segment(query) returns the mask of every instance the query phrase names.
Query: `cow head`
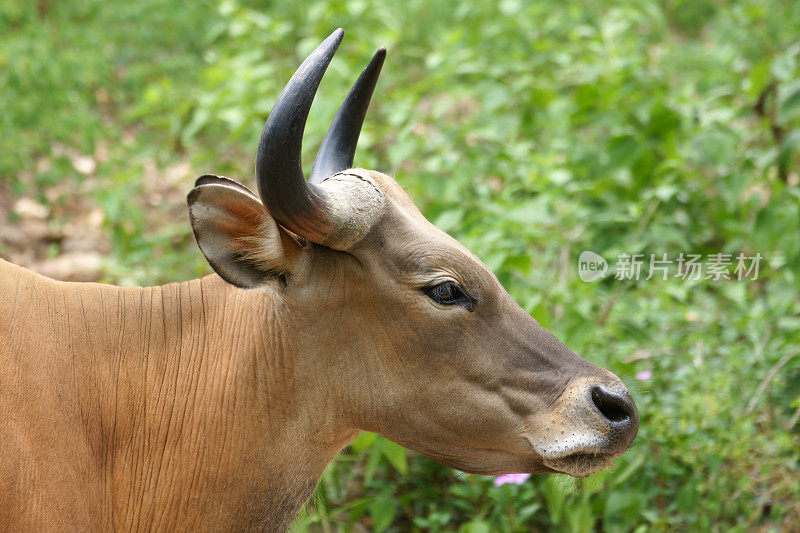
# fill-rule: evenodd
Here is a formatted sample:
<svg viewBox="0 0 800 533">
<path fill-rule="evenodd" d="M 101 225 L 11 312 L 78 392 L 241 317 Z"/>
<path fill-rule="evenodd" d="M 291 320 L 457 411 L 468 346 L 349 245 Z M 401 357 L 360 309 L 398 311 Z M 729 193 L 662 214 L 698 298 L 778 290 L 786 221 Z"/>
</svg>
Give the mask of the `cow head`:
<svg viewBox="0 0 800 533">
<path fill-rule="evenodd" d="M 452 467 L 472 473 L 551 472 L 586 475 L 603 467 L 629 447 L 638 430 L 638 412 L 621 379 L 574 354 L 516 304 L 489 269 L 465 247 L 429 223 L 393 179 L 377 172 L 351 168 L 361 125 L 385 55 L 381 48 L 361 75 L 334 120 L 320 148 L 309 180 L 305 179 L 300 162 L 302 131 L 318 84 L 341 39 L 343 31 L 337 30 L 305 60 L 282 92 L 265 125 L 259 145 L 256 168 L 259 195 L 224 177 L 202 176 L 189 196 L 190 214 L 198 244 L 216 273 L 234 286 L 276 292 L 303 352 L 312 353 L 334 392 L 335 410 L 356 428 L 377 432 Z"/>
</svg>

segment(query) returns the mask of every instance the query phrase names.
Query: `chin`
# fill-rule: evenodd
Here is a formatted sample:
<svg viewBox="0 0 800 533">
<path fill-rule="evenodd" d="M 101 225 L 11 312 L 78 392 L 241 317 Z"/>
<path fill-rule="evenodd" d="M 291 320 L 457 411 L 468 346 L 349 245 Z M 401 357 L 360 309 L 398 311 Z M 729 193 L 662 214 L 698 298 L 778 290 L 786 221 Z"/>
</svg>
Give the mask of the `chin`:
<svg viewBox="0 0 800 533">
<path fill-rule="evenodd" d="M 561 472 L 543 462 L 541 457 L 537 455 L 533 456 L 529 454 L 522 455 L 493 451 L 490 456 L 472 456 L 463 459 L 452 456 L 444 456 L 433 453 L 423 453 L 428 457 L 445 466 L 472 475 L 498 475 L 514 473 L 521 473 L 540 474 Z"/>
<path fill-rule="evenodd" d="M 556 457 L 538 456 L 524 456 L 506 455 L 489 458 L 461 460 L 454 457 L 444 457 L 434 454 L 425 454 L 431 458 L 447 467 L 472 475 L 499 475 L 513 473 L 546 474 L 553 473 L 565 474 L 575 477 L 586 477 L 612 465 L 615 456 L 606 454 L 599 454 L 587 452 L 576 452 Z"/>
<path fill-rule="evenodd" d="M 579 452 L 559 457 L 545 457 L 542 459 L 544 464 L 553 471 L 566 474 L 575 477 L 586 477 L 599 471 L 613 464 L 613 457 L 608 455 L 602 455 L 590 453 Z"/>
<path fill-rule="evenodd" d="M 577 442 L 563 443 L 559 446 L 550 446 L 541 451 L 526 439 L 524 449 L 510 450 L 488 449 L 461 449 L 456 453 L 443 453 L 439 450 L 425 449 L 416 450 L 445 466 L 472 475 L 498 475 L 514 473 L 543 474 L 558 473 L 578 477 L 586 477 L 612 465 L 614 459 L 618 454 L 594 450 L 585 442 Z"/>
</svg>

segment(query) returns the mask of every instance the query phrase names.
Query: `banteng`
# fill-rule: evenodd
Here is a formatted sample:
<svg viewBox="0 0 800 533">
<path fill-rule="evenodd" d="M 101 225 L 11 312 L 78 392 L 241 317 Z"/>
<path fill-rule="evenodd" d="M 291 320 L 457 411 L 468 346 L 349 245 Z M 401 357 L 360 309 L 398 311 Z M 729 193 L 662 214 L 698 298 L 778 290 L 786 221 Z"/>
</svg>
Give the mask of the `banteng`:
<svg viewBox="0 0 800 533">
<path fill-rule="evenodd" d="M 489 269 L 459 243 L 429 223 L 390 176 L 351 167 L 361 125 L 385 55 L 380 49 L 352 88 L 325 137 L 308 181 L 301 167 L 301 138 L 312 98 L 343 34 L 338 29 L 306 59 L 281 93 L 263 129 L 256 160 L 257 195 L 229 178 L 201 176 L 188 198 L 191 223 L 200 249 L 216 273 L 195 281 L 145 288 L 56 282 L 0 260 L 0 530 L 264 529 L 273 532 L 287 528 L 328 464 L 362 430 L 376 432 L 451 467 L 470 473 L 560 472 L 583 477 L 606 466 L 631 445 L 638 428 L 638 414 L 629 393 L 617 377 L 575 355 L 515 303 Z"/>
</svg>

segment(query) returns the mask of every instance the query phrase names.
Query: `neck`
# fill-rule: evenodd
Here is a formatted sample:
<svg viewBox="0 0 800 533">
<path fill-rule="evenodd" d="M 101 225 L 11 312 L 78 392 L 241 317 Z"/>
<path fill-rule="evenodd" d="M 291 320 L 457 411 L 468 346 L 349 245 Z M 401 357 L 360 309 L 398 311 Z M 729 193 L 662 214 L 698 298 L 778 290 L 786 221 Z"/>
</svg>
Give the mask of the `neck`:
<svg viewBox="0 0 800 533">
<path fill-rule="evenodd" d="M 54 380 L 69 377 L 70 400 L 61 404 L 60 411 L 73 410 L 85 426 L 89 455 L 97 459 L 95 470 L 104 523 L 127 528 L 149 525 L 159 529 L 196 524 L 205 527 L 264 527 L 270 530 L 285 530 L 314 488 L 325 466 L 356 434 L 338 422 L 324 388 L 315 385 L 312 376 L 317 373 L 295 337 L 300 333 L 288 319 L 280 297 L 271 292 L 234 289 L 216 276 L 153 288 L 122 288 L 93 284 L 61 284 L 21 271 L 22 285 L 33 287 L 28 307 L 16 307 L 14 323 L 44 324 L 43 317 L 55 318 L 45 334 L 46 350 L 37 349 L 48 361 Z M 24 321 L 18 310 L 26 308 Z"/>
</svg>

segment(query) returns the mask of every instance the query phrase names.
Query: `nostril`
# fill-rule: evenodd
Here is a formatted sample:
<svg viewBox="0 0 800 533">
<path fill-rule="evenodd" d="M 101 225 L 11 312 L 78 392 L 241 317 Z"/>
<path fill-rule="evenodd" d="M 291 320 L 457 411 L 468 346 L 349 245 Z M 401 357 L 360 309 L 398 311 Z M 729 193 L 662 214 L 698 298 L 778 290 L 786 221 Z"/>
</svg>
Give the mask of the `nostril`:
<svg viewBox="0 0 800 533">
<path fill-rule="evenodd" d="M 623 422 L 631 420 L 634 415 L 634 409 L 631 403 L 627 398 L 611 393 L 602 387 L 596 386 L 591 389 L 591 398 L 593 403 L 604 417 L 613 422 Z"/>
</svg>

